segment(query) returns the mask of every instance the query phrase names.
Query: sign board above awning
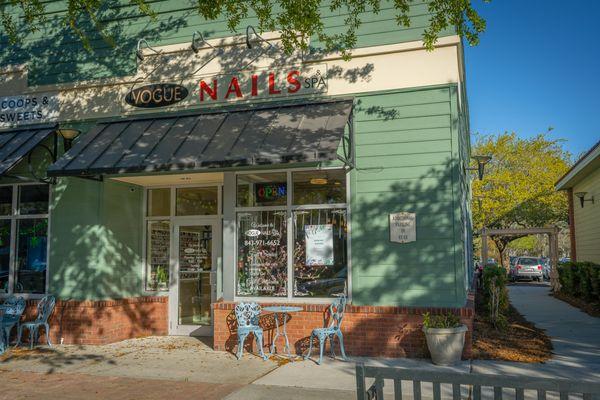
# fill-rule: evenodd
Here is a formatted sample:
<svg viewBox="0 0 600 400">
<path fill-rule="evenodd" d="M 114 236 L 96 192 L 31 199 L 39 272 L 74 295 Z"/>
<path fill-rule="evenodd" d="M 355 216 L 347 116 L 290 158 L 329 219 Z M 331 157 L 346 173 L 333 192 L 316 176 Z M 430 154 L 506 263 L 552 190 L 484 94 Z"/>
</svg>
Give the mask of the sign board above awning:
<svg viewBox="0 0 600 400">
<path fill-rule="evenodd" d="M 99 175 L 144 172 L 193 170 L 241 166 L 334 160 L 352 110 L 353 100 L 332 101 L 298 105 L 284 105 L 268 108 L 255 108 L 246 110 L 136 119 L 99 123 L 89 132 L 81 137 L 68 152 L 48 169 L 48 176 L 95 176 Z"/>
</svg>

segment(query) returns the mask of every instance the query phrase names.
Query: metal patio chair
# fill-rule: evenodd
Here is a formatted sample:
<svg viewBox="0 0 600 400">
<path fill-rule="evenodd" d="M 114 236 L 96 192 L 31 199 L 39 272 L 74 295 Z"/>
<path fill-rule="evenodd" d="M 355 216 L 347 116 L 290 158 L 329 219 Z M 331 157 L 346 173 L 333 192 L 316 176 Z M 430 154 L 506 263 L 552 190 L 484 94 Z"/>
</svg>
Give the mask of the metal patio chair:
<svg viewBox="0 0 600 400">
<path fill-rule="evenodd" d="M 40 326 L 45 328 L 46 341 L 49 347 L 52 347 L 49 337 L 49 327 L 48 320 L 54 309 L 55 305 L 55 300 L 54 296 L 47 295 L 40 300 L 37 305 L 37 316 L 35 320 L 20 324 L 18 331 L 18 337 L 17 346 L 20 345 L 23 329 L 29 330 L 30 342 L 30 348 L 33 348 L 34 343 L 37 339 Z"/>
<path fill-rule="evenodd" d="M 4 335 L 0 334 L 0 355 L 3 354 L 8 346 L 7 345 L 4 338 Z M 4 309 L 0 308 L 0 325 L 2 325 L 4 313 Z"/>
<path fill-rule="evenodd" d="M 314 328 L 311 334 L 308 353 L 304 358 L 305 360 L 309 358 L 312 352 L 313 338 L 318 338 L 320 346 L 320 355 L 317 364 L 321 365 L 326 340 L 329 337 L 332 356 L 335 358 L 334 345 L 334 338 L 337 337 L 339 341 L 342 358 L 343 360 L 347 360 L 344 347 L 343 339 L 343 335 L 341 330 L 341 326 L 347 301 L 346 296 L 342 296 L 330 303 L 329 310 L 329 325 L 327 325 L 327 315 L 324 319 L 324 328 Z"/>
<path fill-rule="evenodd" d="M 14 326 L 16 326 L 18 331 L 21 317 L 26 307 L 26 303 L 23 297 L 9 296 L 0 307 L 4 312 L 4 314 L 1 323 L 5 346 L 8 347 L 10 340 L 10 334 Z"/>
<path fill-rule="evenodd" d="M 254 334 L 259 349 L 259 353 L 263 360 L 267 360 L 267 356 L 264 354 L 263 347 L 263 330 L 259 325 L 259 316 L 261 312 L 261 308 L 259 304 L 253 302 L 251 303 L 247 303 L 241 302 L 235 306 L 235 313 L 238 325 L 237 330 L 238 341 L 237 358 L 241 359 L 243 352 L 243 348 L 245 340 L 250 333 Z"/>
</svg>

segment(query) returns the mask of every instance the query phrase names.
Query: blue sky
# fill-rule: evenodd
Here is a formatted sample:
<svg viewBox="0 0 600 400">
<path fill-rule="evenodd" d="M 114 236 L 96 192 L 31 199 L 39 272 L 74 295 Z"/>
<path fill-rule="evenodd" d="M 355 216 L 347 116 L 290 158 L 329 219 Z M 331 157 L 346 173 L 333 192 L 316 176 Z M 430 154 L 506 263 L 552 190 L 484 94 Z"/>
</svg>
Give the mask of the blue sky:
<svg viewBox="0 0 600 400">
<path fill-rule="evenodd" d="M 550 137 L 566 139 L 565 148 L 576 156 L 589 148 L 600 139 L 600 47 L 599 38 L 600 0 L 582 0 L 571 2 L 560 0 L 494 0 L 486 5 L 480 0 L 472 0 L 488 24 L 479 45 L 466 48 L 467 84 L 471 121 L 471 132 L 486 134 L 514 131 L 520 136 L 528 137 L 547 130 L 550 126 L 554 128 Z"/>
</svg>

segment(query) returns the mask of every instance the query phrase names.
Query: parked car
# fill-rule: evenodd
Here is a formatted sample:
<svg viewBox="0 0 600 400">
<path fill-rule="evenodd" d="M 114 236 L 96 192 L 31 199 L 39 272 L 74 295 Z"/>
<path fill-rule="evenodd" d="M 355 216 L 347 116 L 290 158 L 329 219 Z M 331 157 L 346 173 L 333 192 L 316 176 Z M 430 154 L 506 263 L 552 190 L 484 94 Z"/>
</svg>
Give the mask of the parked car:
<svg viewBox="0 0 600 400">
<path fill-rule="evenodd" d="M 541 260 L 539 258 L 531 257 L 518 257 L 513 265 L 511 265 L 509 272 L 509 280 L 514 281 L 521 279 L 537 280 L 541 282 L 543 281 L 543 269 Z"/>
</svg>

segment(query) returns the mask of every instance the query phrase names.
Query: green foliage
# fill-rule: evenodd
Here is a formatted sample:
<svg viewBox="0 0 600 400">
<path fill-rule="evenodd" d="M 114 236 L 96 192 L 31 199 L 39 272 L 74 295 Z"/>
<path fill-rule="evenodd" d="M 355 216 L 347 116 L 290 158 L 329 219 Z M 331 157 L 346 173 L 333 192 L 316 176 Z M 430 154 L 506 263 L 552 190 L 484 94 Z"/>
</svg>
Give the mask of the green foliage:
<svg viewBox="0 0 600 400">
<path fill-rule="evenodd" d="M 248 1 L 230 0 L 203 0 L 197 2 L 197 12 L 207 20 L 226 19 L 229 29 L 233 32 L 238 32 L 242 21 L 249 16 L 257 16 L 259 32 L 281 30 L 282 45 L 288 54 L 298 49 L 308 49 L 310 38 L 315 37 L 324 43 L 327 51 L 340 51 L 345 58 L 349 58 L 351 50 L 356 46 L 358 29 L 361 25 L 366 12 L 380 13 L 383 1 L 379 0 L 306 0 L 299 2 L 292 0 L 252 0 Z M 455 27 L 456 31 L 472 45 L 477 45 L 481 33 L 485 31 L 486 23 L 472 6 L 472 0 L 430 0 L 428 7 L 431 14 L 430 23 L 423 35 L 423 41 L 428 49 L 432 50 L 440 32 L 450 27 Z M 19 35 L 19 19 L 14 10 L 19 10 L 28 31 L 33 32 L 46 21 L 44 15 L 47 3 L 40 0 L 10 0 L 0 2 L 0 26 L 13 44 L 22 39 Z M 101 10 L 109 6 L 108 0 L 65 0 L 66 8 L 62 23 L 80 37 L 84 44 L 88 43 L 86 35 L 80 25 L 83 20 L 91 21 L 95 28 L 110 42 L 110 33 L 105 31 L 97 16 Z M 324 7 L 332 13 L 346 14 L 345 23 L 346 30 L 340 33 L 327 33 L 321 12 Z M 409 9 L 416 0 L 394 0 L 395 18 L 399 26 L 410 27 Z M 129 0 L 137 6 L 142 14 L 155 18 L 154 4 L 148 0 Z M 491 0 L 482 0 L 487 3 Z"/>
<path fill-rule="evenodd" d="M 544 241 L 540 239 L 540 237 L 531 235 L 531 236 L 522 237 L 513 241 L 509 245 L 510 249 L 514 250 L 520 255 L 539 255 L 543 246 Z"/>
<path fill-rule="evenodd" d="M 507 314 L 509 305 L 507 285 L 507 272 L 502 266 L 485 266 L 483 272 L 483 293 L 490 321 L 498 329 L 504 329 L 507 325 Z"/>
<path fill-rule="evenodd" d="M 588 301 L 596 302 L 600 302 L 600 265 L 589 262 L 568 262 L 558 266 L 559 280 L 562 292 L 569 295 L 582 298 Z"/>
<path fill-rule="evenodd" d="M 531 138 L 520 138 L 514 133 L 505 133 L 499 135 L 479 136 L 472 150 L 472 154 L 493 156 L 491 162 L 486 165 L 484 180 L 473 180 L 473 202 L 472 206 L 474 229 L 479 230 L 485 226 L 489 228 L 512 228 L 543 227 L 566 223 L 568 216 L 567 198 L 564 193 L 555 191 L 554 184 L 569 168 L 572 156 L 562 148 L 562 140 L 555 140 L 548 138 L 548 132 Z M 492 238 L 501 255 L 509 243 L 519 238 L 519 236 L 495 236 Z"/>
<path fill-rule="evenodd" d="M 158 283 L 168 283 L 169 276 L 168 275 L 168 271 L 167 267 L 163 266 L 158 266 L 157 268 L 156 275 L 156 279 Z"/>
<path fill-rule="evenodd" d="M 423 324 L 425 328 L 432 328 L 436 329 L 447 328 L 453 328 L 457 327 L 461 325 L 460 319 L 457 315 L 450 313 L 439 315 L 432 315 L 429 313 L 424 313 L 424 319 Z"/>
</svg>

